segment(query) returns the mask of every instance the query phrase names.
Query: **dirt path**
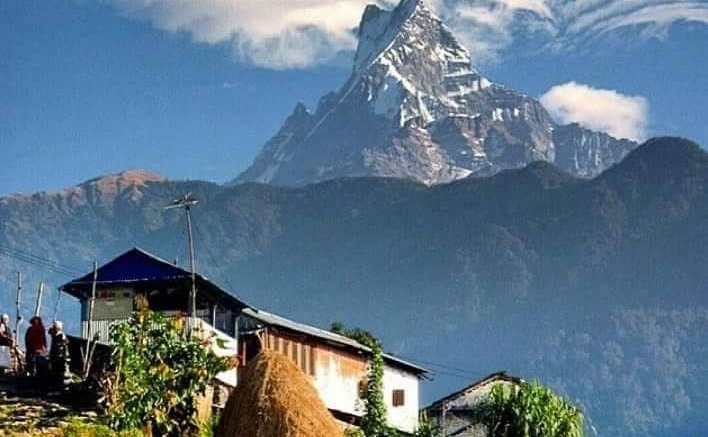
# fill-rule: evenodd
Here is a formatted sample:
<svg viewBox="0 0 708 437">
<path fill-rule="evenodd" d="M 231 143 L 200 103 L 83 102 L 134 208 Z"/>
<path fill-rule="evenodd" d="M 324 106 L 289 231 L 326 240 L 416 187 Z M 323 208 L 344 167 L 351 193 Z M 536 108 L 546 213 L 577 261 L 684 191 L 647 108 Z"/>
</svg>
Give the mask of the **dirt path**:
<svg viewBox="0 0 708 437">
<path fill-rule="evenodd" d="M 10 378 L 2 378 L 0 382 L 0 436 L 14 432 L 21 432 L 41 430 L 43 434 L 49 435 L 72 420 L 92 421 L 96 416 L 96 412 L 88 410 L 77 410 L 66 404 L 66 397 L 58 393 L 45 393 L 34 387 L 27 388 L 26 381 L 20 381 Z"/>
</svg>

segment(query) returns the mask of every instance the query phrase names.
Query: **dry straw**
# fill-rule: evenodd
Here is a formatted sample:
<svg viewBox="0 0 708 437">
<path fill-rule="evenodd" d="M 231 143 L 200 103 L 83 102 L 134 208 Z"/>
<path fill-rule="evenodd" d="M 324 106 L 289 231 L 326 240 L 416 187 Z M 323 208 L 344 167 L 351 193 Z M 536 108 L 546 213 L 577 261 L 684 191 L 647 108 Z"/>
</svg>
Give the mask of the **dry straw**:
<svg viewBox="0 0 708 437">
<path fill-rule="evenodd" d="M 315 389 L 296 365 L 286 357 L 276 352 L 263 351 L 249 363 L 237 387 L 228 400 L 216 433 L 216 437 L 344 437 L 343 433 L 319 397 Z"/>
</svg>

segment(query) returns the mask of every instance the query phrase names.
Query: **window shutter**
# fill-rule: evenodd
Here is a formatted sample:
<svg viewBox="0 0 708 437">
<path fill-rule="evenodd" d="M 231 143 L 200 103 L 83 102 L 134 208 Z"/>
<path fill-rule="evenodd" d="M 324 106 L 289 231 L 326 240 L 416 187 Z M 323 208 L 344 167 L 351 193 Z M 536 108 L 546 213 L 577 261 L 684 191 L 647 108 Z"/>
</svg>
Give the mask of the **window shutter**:
<svg viewBox="0 0 708 437">
<path fill-rule="evenodd" d="M 394 407 L 403 406 L 405 403 L 405 394 L 404 390 L 400 389 L 395 389 L 397 390 L 393 390 L 392 394 L 393 394 L 392 404 Z"/>
</svg>

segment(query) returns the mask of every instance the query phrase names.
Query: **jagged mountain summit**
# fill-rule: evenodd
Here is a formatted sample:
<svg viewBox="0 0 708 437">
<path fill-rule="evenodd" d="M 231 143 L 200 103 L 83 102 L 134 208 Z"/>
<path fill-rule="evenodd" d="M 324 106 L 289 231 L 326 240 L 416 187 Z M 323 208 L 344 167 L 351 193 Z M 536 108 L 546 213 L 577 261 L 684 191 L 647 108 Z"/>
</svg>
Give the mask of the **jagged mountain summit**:
<svg viewBox="0 0 708 437">
<path fill-rule="evenodd" d="M 443 183 L 473 175 L 490 175 L 502 169 L 518 168 L 537 160 L 552 162 L 576 176 L 594 177 L 623 157 L 636 146 L 635 142 L 615 138 L 574 125 L 558 126 L 537 100 L 495 83 L 483 76 L 474 68 L 468 51 L 421 0 L 403 0 L 395 9 L 388 11 L 374 5 L 366 6 L 359 29 L 359 41 L 350 78 L 339 91 L 323 96 L 313 114 L 299 103 L 279 132 L 267 143 L 250 168 L 243 172 L 234 182 L 254 181 L 282 185 L 300 185 L 345 176 L 384 176 L 413 179 L 428 184 Z"/>
</svg>

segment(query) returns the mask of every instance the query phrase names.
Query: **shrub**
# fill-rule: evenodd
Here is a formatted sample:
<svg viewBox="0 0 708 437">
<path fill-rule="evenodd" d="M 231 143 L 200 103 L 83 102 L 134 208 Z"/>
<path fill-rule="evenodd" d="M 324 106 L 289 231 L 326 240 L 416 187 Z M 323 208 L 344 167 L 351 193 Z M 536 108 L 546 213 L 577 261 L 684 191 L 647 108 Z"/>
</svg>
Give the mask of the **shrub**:
<svg viewBox="0 0 708 437">
<path fill-rule="evenodd" d="M 119 432 L 115 432 L 105 425 L 92 423 L 85 423 L 78 421 L 73 421 L 65 428 L 63 430 L 62 436 L 65 437 L 144 437 L 144 434 L 138 430 L 126 430 Z"/>
<path fill-rule="evenodd" d="M 196 397 L 204 392 L 217 373 L 228 369 L 232 364 L 230 360 L 217 357 L 208 345 L 213 338 L 204 339 L 195 333 L 185 334 L 184 318 L 167 316 L 144 309 L 132 314 L 130 319 L 111 325 L 110 340 L 114 347 L 112 358 L 112 369 L 103 380 L 106 393 L 107 423 L 112 429 L 121 430 L 139 428 L 145 430 L 148 435 L 153 433 L 164 436 L 196 435 L 199 431 Z"/>
<path fill-rule="evenodd" d="M 583 417 L 579 410 L 562 398 L 556 395 L 549 389 L 537 383 L 524 383 L 519 386 L 506 386 L 499 384 L 493 387 L 483 410 L 483 421 L 488 428 L 488 437 L 584 437 Z"/>
<path fill-rule="evenodd" d="M 414 437 L 443 437 L 443 435 L 441 427 L 425 413 L 421 413 L 418 421 L 418 425 L 414 433 Z"/>
</svg>

